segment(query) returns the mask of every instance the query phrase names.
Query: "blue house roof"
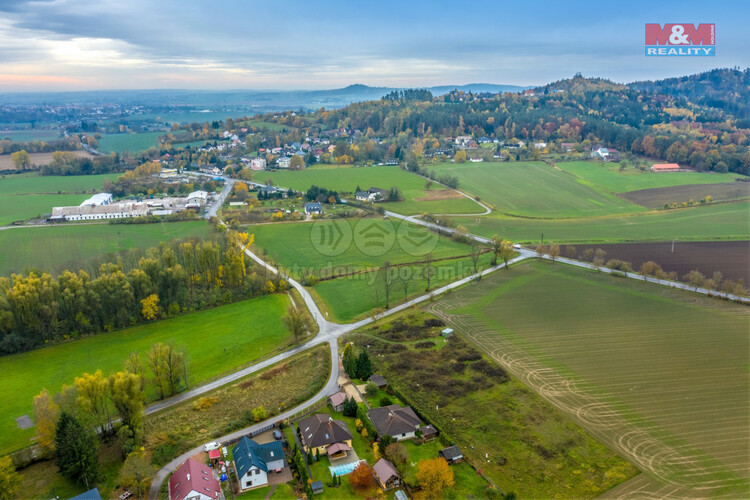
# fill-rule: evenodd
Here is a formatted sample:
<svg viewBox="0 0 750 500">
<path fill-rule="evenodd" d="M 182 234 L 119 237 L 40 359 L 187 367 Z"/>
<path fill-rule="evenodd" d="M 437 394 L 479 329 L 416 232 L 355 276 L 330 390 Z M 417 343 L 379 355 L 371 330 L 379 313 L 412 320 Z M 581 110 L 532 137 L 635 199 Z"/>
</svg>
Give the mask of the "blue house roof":
<svg viewBox="0 0 750 500">
<path fill-rule="evenodd" d="M 97 488 L 95 488 L 90 490 L 71 498 L 70 500 L 103 500 Z"/>
<path fill-rule="evenodd" d="M 238 476 L 240 478 L 245 475 L 250 468 L 255 467 L 268 473 L 267 462 L 272 462 L 283 458 L 283 447 L 280 441 L 275 441 L 261 445 L 247 437 L 243 437 L 233 449 L 233 454 Z"/>
</svg>

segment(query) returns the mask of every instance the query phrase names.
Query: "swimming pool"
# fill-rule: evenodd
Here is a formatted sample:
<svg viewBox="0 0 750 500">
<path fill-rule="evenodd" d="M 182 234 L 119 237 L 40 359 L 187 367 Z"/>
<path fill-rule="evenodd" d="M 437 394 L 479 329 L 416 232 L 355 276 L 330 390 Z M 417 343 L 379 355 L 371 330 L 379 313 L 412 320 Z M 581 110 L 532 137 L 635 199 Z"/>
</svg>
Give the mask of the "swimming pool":
<svg viewBox="0 0 750 500">
<path fill-rule="evenodd" d="M 329 466 L 329 470 L 332 476 L 339 476 L 348 474 L 352 472 L 360 463 L 365 460 L 360 460 L 362 461 L 353 462 L 345 464 Z"/>
</svg>

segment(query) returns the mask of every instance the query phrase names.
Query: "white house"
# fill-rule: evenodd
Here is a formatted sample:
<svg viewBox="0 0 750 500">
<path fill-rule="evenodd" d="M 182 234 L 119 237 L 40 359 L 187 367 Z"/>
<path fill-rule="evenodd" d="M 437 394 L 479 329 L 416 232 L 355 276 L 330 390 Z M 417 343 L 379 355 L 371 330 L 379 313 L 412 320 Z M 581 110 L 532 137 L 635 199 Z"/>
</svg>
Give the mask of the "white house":
<svg viewBox="0 0 750 500">
<path fill-rule="evenodd" d="M 323 213 L 322 207 L 321 203 L 317 202 L 310 203 L 305 203 L 304 208 L 305 214 L 310 215 L 319 215 Z"/>
<path fill-rule="evenodd" d="M 547 147 L 547 143 L 545 142 L 536 142 L 532 145 L 537 149 L 544 149 Z"/>
<path fill-rule="evenodd" d="M 215 478 L 211 469 L 207 466 L 192 459 L 187 459 L 172 475 L 169 480 L 169 500 L 216 500 L 223 497 L 219 481 Z"/>
<path fill-rule="evenodd" d="M 81 207 L 88 206 L 97 206 L 108 205 L 113 202 L 113 195 L 110 193 L 99 193 L 94 195 L 80 204 Z"/>
<path fill-rule="evenodd" d="M 265 158 L 259 157 L 255 158 L 253 158 L 250 163 L 250 166 L 252 170 L 260 171 L 261 170 L 265 170 L 266 166 L 266 162 Z"/>
<path fill-rule="evenodd" d="M 290 164 L 291 158 L 289 157 L 281 157 L 277 159 L 277 164 L 279 168 L 283 168 L 287 169 L 290 168 Z"/>
<path fill-rule="evenodd" d="M 247 437 L 243 437 L 232 451 L 241 490 L 245 490 L 268 485 L 268 474 L 282 472 L 285 466 L 283 447 L 279 440 L 261 445 Z"/>
</svg>

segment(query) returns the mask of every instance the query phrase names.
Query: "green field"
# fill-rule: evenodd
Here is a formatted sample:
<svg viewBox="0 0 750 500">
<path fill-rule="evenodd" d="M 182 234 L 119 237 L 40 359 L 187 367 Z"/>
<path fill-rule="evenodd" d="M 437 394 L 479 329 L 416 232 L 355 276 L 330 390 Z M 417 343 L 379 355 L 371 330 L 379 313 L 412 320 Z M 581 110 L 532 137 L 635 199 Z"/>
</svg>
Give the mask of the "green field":
<svg viewBox="0 0 750 500">
<path fill-rule="evenodd" d="M 0 196 L 22 194 L 55 194 L 88 193 L 100 191 L 107 180 L 113 181 L 122 175 L 118 173 L 95 175 L 67 176 L 40 176 L 34 173 L 24 173 L 26 174 L 7 175 L 0 179 Z"/>
<path fill-rule="evenodd" d="M 12 130 L 0 131 L 0 140 L 9 139 L 14 142 L 46 141 L 56 140 L 61 138 L 60 131 L 43 129 L 25 129 L 23 130 Z"/>
<path fill-rule="evenodd" d="M 131 153 L 136 153 L 147 150 L 152 147 L 159 147 L 158 137 L 166 134 L 166 132 L 145 132 L 141 133 L 132 133 L 103 135 L 99 140 L 99 145 L 98 150 L 105 154 L 113 152 L 120 153 L 127 151 Z"/>
<path fill-rule="evenodd" d="M 745 177 L 741 175 L 729 173 L 723 174 L 708 172 L 691 172 L 655 173 L 650 171 L 644 172 L 628 166 L 623 172 L 619 172 L 619 163 L 605 163 L 588 161 L 556 162 L 557 167 L 574 175 L 584 182 L 614 193 L 622 193 L 636 190 L 684 185 L 732 182 L 736 179 Z"/>
<path fill-rule="evenodd" d="M 110 333 L 103 333 L 95 336 L 16 355 L 0 357 L 0 391 L 3 395 L 3 404 L 0 416 L 0 455 L 27 445 L 34 434 L 34 428 L 22 431 L 17 428 L 15 418 L 25 414 L 32 416 L 32 397 L 44 388 L 56 393 L 64 383 L 70 384 L 80 374 L 100 369 L 106 374 L 121 369 L 123 361 L 130 352 L 146 353 L 153 343 L 172 341 L 185 348 L 189 358 L 190 381 L 192 385 L 231 371 L 260 357 L 281 349 L 290 343 L 291 337 L 280 320 L 288 304 L 287 296 L 282 294 L 261 297 Z M 155 391 L 150 387 L 149 399 L 155 399 Z"/>
<path fill-rule="evenodd" d="M 15 221 L 51 213 L 54 206 L 78 205 L 89 197 L 91 192 L 100 191 L 105 181 L 117 178 L 121 174 L 112 174 L 85 176 L 38 176 L 34 174 L 22 174 L 20 175 L 7 175 L 0 179 L 0 226 L 7 225 Z"/>
<path fill-rule="evenodd" d="M 384 285 L 380 276 L 376 271 L 364 274 L 318 282 L 310 290 L 321 299 L 330 314 L 328 319 L 339 322 L 351 322 L 365 316 L 374 309 L 385 306 Z M 391 306 L 426 293 L 426 279 L 424 275 L 424 265 L 398 267 L 398 278 L 394 278 L 390 299 Z M 473 265 L 470 258 L 465 258 L 435 262 L 435 275 L 431 278 L 430 289 L 434 289 L 473 274 Z M 480 271 L 490 266 L 490 254 L 480 256 L 478 267 Z M 405 296 L 402 279 L 407 282 L 407 290 Z M 376 286 L 378 291 L 377 298 L 375 292 Z"/>
<path fill-rule="evenodd" d="M 211 226 L 201 221 L 194 222 L 178 222 L 159 224 L 87 224 L 50 227 L 28 227 L 0 230 L 0 246 L 3 250 L 0 254 L 0 276 L 6 276 L 14 272 L 20 272 L 27 268 L 35 267 L 41 270 L 56 273 L 66 269 L 78 270 L 82 266 L 86 267 L 91 261 L 112 253 L 116 253 L 133 248 L 147 249 L 169 239 L 182 239 L 194 236 L 205 237 L 212 232 Z"/>
<path fill-rule="evenodd" d="M 668 210 L 662 210 L 630 215 L 575 219 L 546 220 L 503 217 L 479 217 L 463 219 L 459 221 L 471 232 L 490 237 L 495 234 L 515 242 L 539 242 L 542 232 L 546 242 L 553 241 L 560 243 L 651 241 L 668 241 L 673 239 L 686 241 L 731 240 L 745 240 L 750 238 L 750 202 L 735 202 Z"/>
<path fill-rule="evenodd" d="M 644 210 L 643 208 L 595 186 L 587 185 L 577 181 L 575 177 L 541 162 L 481 162 L 483 163 L 443 164 L 435 167 L 435 171 L 458 177 L 460 187 L 472 195 L 478 195 L 483 200 L 495 206 L 497 210 L 505 214 L 532 217 L 567 218 L 632 213 Z"/>
<path fill-rule="evenodd" d="M 338 274 L 347 273 L 378 267 L 388 260 L 393 264 L 422 261 L 427 253 L 431 253 L 435 259 L 470 254 L 470 247 L 426 230 L 420 226 L 404 223 L 397 219 L 364 218 L 351 219 L 322 220 L 315 222 L 264 224 L 248 226 L 247 231 L 255 235 L 255 245 L 263 250 L 268 262 L 277 262 L 294 277 L 301 277 L 308 271 L 318 275 L 332 269 Z M 338 244 L 336 239 L 328 240 L 331 235 L 337 237 L 339 229 L 343 236 Z M 423 243 L 422 245 L 411 245 L 410 242 Z"/>
<path fill-rule="evenodd" d="M 389 189 L 394 186 L 399 187 L 405 200 L 401 202 L 388 202 L 380 204 L 387 210 L 405 214 L 418 214 L 423 212 L 436 213 L 464 214 L 481 213 L 483 209 L 471 200 L 451 190 L 443 189 L 436 185 L 429 191 L 425 190 L 426 179 L 395 166 L 356 167 L 340 165 L 317 165 L 301 171 L 263 171 L 254 173 L 253 181 L 264 182 L 270 178 L 276 186 L 305 191 L 313 185 L 321 186 L 335 191 L 353 193 L 358 185 L 364 190 L 374 187 Z"/>
<path fill-rule="evenodd" d="M 744 497 L 750 487 L 750 383 L 747 371 L 749 345 L 747 308 L 682 291 L 559 265 L 533 262 L 516 266 L 508 273 L 498 273 L 429 307 L 521 380 L 578 421 L 586 429 L 641 468 L 647 475 L 618 487 L 617 496 L 689 498 L 715 496 Z"/>
</svg>

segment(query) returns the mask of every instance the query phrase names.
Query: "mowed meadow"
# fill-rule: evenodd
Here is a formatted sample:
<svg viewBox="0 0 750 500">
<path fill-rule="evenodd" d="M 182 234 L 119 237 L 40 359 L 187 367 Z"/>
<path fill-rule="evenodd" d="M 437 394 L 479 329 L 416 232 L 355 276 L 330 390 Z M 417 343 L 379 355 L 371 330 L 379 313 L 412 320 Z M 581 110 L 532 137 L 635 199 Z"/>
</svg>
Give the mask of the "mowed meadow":
<svg viewBox="0 0 750 500">
<path fill-rule="evenodd" d="M 121 174 L 109 174 L 85 176 L 42 176 L 32 173 L 13 175 L 6 175 L 0 178 L 0 226 L 7 225 L 15 221 L 31 218 L 51 213 L 54 206 L 76 206 L 85 200 L 94 192 L 101 191 L 105 181 L 115 179 Z"/>
<path fill-rule="evenodd" d="M 550 263 L 527 262 L 487 278 L 429 306 L 432 312 L 438 314 L 522 381 L 572 417 L 583 427 L 638 466 L 644 474 L 618 487 L 613 497 L 645 496 L 683 498 L 713 496 L 743 497 L 750 487 L 750 382 L 746 374 L 749 348 L 747 307 L 700 296 L 692 293 Z"/>
<path fill-rule="evenodd" d="M 358 167 L 343 165 L 316 165 L 300 171 L 261 171 L 254 174 L 253 181 L 263 183 L 271 179 L 274 185 L 306 192 L 313 184 L 343 193 L 350 193 L 352 199 L 357 186 L 365 190 L 374 187 L 388 190 L 392 187 L 398 187 L 401 191 L 404 201 L 379 203 L 383 208 L 395 212 L 410 215 L 426 212 L 438 214 L 468 214 L 481 213 L 485 210 L 480 205 L 451 189 L 432 183 L 430 189 L 426 189 L 427 179 L 402 169 L 397 166 L 384 166 Z"/>
<path fill-rule="evenodd" d="M 456 176 L 459 180 L 459 187 L 493 206 L 498 211 L 503 214 L 529 217 L 566 218 L 632 213 L 645 210 L 643 208 L 596 187 L 579 183 L 575 177 L 541 162 L 483 162 L 481 163 L 444 164 L 433 167 L 436 172 Z"/>
<path fill-rule="evenodd" d="M 213 230 L 211 226 L 203 221 L 149 224 L 88 224 L 35 227 L 23 227 L 0 230 L 0 246 L 3 250 L 0 254 L 0 276 L 7 276 L 13 273 L 19 273 L 27 269 L 37 269 L 55 274 L 67 269 L 77 271 L 82 268 L 89 269 L 92 263 L 110 254 L 115 254 L 132 249 L 146 249 L 172 239 L 202 238 L 209 235 Z"/>
<path fill-rule="evenodd" d="M 187 352 L 189 379 L 191 386 L 230 372 L 261 357 L 282 350 L 291 343 L 292 339 L 280 320 L 289 302 L 285 294 L 277 294 L 260 297 L 114 332 L 101 334 L 24 353 L 0 357 L 0 392 L 3 396 L 3 404 L 0 410 L 0 455 L 29 445 L 35 429 L 19 430 L 14 419 L 23 415 L 33 416 L 32 397 L 45 388 L 53 393 L 58 392 L 63 384 L 72 384 L 76 376 L 101 369 L 105 375 L 122 369 L 123 362 L 130 352 L 138 352 L 145 359 L 145 354 L 154 343 L 172 341 Z M 156 399 L 156 390 L 148 386 L 147 396 L 150 401 Z"/>
</svg>

